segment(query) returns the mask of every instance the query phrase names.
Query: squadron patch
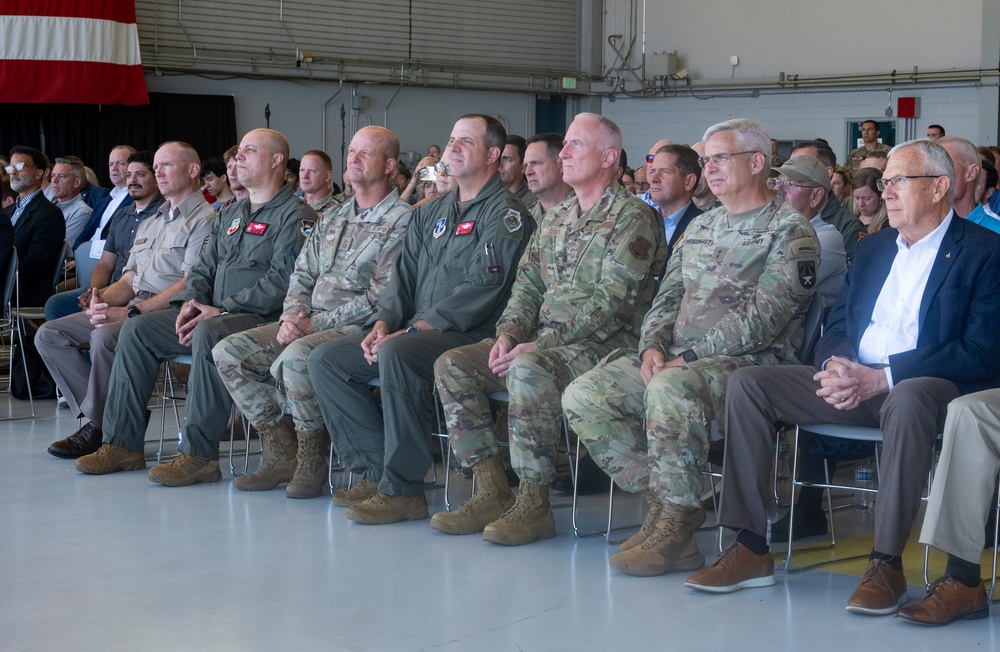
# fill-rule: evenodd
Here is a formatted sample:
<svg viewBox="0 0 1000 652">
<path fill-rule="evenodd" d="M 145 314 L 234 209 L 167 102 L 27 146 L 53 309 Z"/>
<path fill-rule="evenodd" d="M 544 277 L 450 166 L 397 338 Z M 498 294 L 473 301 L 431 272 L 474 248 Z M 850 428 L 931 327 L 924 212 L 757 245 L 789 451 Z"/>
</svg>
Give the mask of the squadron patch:
<svg viewBox="0 0 1000 652">
<path fill-rule="evenodd" d="M 640 235 L 637 235 L 633 241 L 629 246 L 631 253 L 641 260 L 647 260 L 649 257 L 649 251 L 653 244 Z"/>
<path fill-rule="evenodd" d="M 800 261 L 798 264 L 798 274 L 800 283 L 802 287 L 808 289 L 814 287 L 816 282 L 816 274 L 815 263 L 811 261 Z"/>
<path fill-rule="evenodd" d="M 467 221 L 459 224 L 458 225 L 454 234 L 457 236 L 468 235 L 472 233 L 474 229 L 475 225 L 475 221 Z"/>
<path fill-rule="evenodd" d="M 433 232 L 433 237 L 438 238 L 442 236 L 445 232 L 446 228 L 446 218 L 441 218 L 436 221 Z"/>
<path fill-rule="evenodd" d="M 303 236 L 307 237 L 311 235 L 315 226 L 315 220 L 307 219 L 301 220 L 300 232 Z"/>
<path fill-rule="evenodd" d="M 520 212 L 514 209 L 501 210 L 496 228 L 496 236 L 519 241 L 524 237 L 524 233 L 522 216 Z"/>
<path fill-rule="evenodd" d="M 520 212 L 514 209 L 510 209 L 501 217 L 502 222 L 509 232 L 513 233 L 522 228 L 522 220 Z"/>
<path fill-rule="evenodd" d="M 257 235 L 264 235 L 269 225 L 265 223 L 250 221 L 245 230 L 245 232 L 250 234 Z"/>
<path fill-rule="evenodd" d="M 227 230 L 227 235 L 232 235 L 237 232 L 240 228 L 240 221 L 241 221 L 239 217 L 233 219 L 230 225 Z"/>
</svg>

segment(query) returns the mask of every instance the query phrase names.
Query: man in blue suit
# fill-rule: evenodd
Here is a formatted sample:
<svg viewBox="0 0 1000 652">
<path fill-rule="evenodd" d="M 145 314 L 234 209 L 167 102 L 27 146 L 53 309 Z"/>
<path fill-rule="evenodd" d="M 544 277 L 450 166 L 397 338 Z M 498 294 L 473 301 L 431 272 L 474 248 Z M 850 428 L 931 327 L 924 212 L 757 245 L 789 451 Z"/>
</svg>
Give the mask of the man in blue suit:
<svg viewBox="0 0 1000 652">
<path fill-rule="evenodd" d="M 737 531 L 736 540 L 713 566 L 688 578 L 687 587 L 718 593 L 774 584 L 773 561 L 766 538 L 768 531 L 767 506 L 772 500 L 769 478 L 775 423 L 830 423 L 881 428 L 884 436 L 879 493 L 875 508 L 875 540 L 867 570 L 846 610 L 869 615 L 892 615 L 907 599 L 907 586 L 900 557 L 920 505 L 920 497 L 931 463 L 932 446 L 943 425 L 947 404 L 960 394 L 1000 386 L 1000 343 L 995 326 L 1000 318 L 1000 236 L 957 217 L 952 209 L 955 169 L 944 148 L 926 139 L 894 147 L 881 184 L 892 227 L 863 239 L 815 354 L 818 369 L 805 366 L 749 368 L 733 373 L 728 386 L 725 486 L 719 514 L 720 523 Z"/>
</svg>

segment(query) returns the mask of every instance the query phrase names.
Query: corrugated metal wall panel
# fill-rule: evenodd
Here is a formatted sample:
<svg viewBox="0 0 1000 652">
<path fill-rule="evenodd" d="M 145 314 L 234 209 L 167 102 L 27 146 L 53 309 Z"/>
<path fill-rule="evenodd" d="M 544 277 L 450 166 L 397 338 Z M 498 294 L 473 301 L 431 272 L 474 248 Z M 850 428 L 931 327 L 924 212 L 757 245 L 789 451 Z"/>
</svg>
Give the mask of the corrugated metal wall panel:
<svg viewBox="0 0 1000 652">
<path fill-rule="evenodd" d="M 576 70 L 578 6 L 573 0 L 511 0 L 501 5 L 492 0 L 467 0 L 460 2 L 413 1 L 412 30 L 410 34 L 409 2 L 402 0 L 369 0 L 362 2 L 303 0 L 244 0 L 238 4 L 206 1 L 136 0 L 139 35 L 144 59 L 168 58 L 179 66 L 208 69 L 215 63 L 259 62 L 294 63 L 297 50 L 311 52 L 317 60 L 312 66 L 334 65 L 338 60 L 401 63 L 407 59 L 432 62 L 439 67 L 490 66 L 500 72 L 505 69 L 530 70 Z"/>
</svg>

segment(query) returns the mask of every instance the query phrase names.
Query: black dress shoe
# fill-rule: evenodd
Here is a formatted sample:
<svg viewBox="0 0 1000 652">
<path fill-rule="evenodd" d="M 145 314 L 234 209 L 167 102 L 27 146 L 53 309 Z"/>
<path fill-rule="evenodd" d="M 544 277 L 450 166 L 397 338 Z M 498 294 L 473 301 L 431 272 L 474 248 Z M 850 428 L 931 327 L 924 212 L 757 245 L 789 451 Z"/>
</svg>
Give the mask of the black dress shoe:
<svg viewBox="0 0 1000 652">
<path fill-rule="evenodd" d="M 577 471 L 577 496 L 590 495 L 608 491 L 610 487 L 610 478 L 593 459 L 589 454 L 582 456 L 579 461 Z M 572 495 L 573 491 L 573 485 L 571 475 L 566 475 L 555 479 L 552 484 L 552 489 L 563 494 Z"/>
<path fill-rule="evenodd" d="M 804 512 L 797 511 L 793 537 L 794 542 L 806 537 L 825 535 L 828 531 L 828 524 L 824 511 Z M 789 519 L 787 514 L 771 525 L 771 543 L 788 542 L 788 527 Z"/>
<path fill-rule="evenodd" d="M 100 427 L 93 422 L 88 422 L 77 431 L 65 439 L 54 443 L 47 449 L 48 453 L 59 458 L 73 459 L 96 452 L 101 447 L 103 440 L 103 433 Z"/>
</svg>

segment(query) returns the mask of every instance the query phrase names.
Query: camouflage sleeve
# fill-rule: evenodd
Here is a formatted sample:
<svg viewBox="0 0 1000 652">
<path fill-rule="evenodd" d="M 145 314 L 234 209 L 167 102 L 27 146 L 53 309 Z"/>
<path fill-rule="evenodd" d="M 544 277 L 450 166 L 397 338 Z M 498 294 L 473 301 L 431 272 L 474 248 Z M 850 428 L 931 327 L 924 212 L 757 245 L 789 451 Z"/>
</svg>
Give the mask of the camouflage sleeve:
<svg viewBox="0 0 1000 652">
<path fill-rule="evenodd" d="M 537 322 L 539 311 L 543 303 L 546 288 L 541 276 L 540 267 L 540 256 L 538 239 L 542 229 L 538 228 L 532 236 L 519 264 L 511 295 L 503 314 L 497 324 L 496 336 L 507 335 L 512 337 L 520 343 L 528 340 Z"/>
<path fill-rule="evenodd" d="M 294 269 L 289 279 L 289 285 L 283 305 L 283 316 L 292 316 L 302 313 L 309 315 L 311 311 L 311 302 L 312 290 L 320 274 L 319 268 L 321 259 L 319 252 L 329 221 L 324 219 L 321 225 L 317 225 L 306 239 L 301 251 L 295 261 Z"/>
<path fill-rule="evenodd" d="M 416 284 L 419 273 L 419 261 L 425 235 L 429 230 L 426 225 L 433 222 L 433 208 L 428 209 L 426 204 L 415 209 L 411 215 L 408 227 L 403 235 L 401 249 L 392 265 L 392 269 L 386 286 L 379 299 L 374 314 L 368 321 L 369 326 L 378 320 L 386 321 L 391 332 L 399 329 L 412 314 L 415 296 Z"/>
<path fill-rule="evenodd" d="M 409 208 L 404 215 L 398 220 L 384 242 L 378 258 L 377 267 L 365 291 L 334 309 L 314 314 L 311 320 L 316 331 L 354 324 L 363 325 L 371 315 L 376 304 L 390 282 L 395 265 L 402 251 L 403 239 L 409 219 Z"/>
<path fill-rule="evenodd" d="M 704 340 L 691 348 L 699 357 L 714 356 L 736 356 L 761 351 L 770 345 L 803 306 L 807 305 L 814 291 L 819 260 L 819 243 L 812 227 L 795 214 L 794 219 L 785 221 L 776 226 L 774 238 L 763 272 L 758 279 L 754 293 L 744 304 L 735 306 L 714 326 L 709 330 Z"/>
<path fill-rule="evenodd" d="M 307 204 L 298 204 L 285 218 L 279 230 L 275 235 L 268 270 L 255 284 L 223 299 L 223 306 L 226 311 L 264 315 L 274 313 L 279 310 L 288 289 L 288 281 L 295 261 L 302 247 L 304 239 L 302 232 L 303 221 L 316 221 L 316 213 Z"/>
<path fill-rule="evenodd" d="M 685 236 L 671 254 L 658 291 L 643 321 L 638 349 L 640 354 L 647 349 L 654 348 L 662 352 L 665 357 L 669 355 L 668 350 L 673 338 L 673 331 L 680 305 L 685 292 L 682 269 L 688 237 Z"/>
<path fill-rule="evenodd" d="M 662 226 L 651 221 L 649 214 L 637 212 L 619 214 L 601 260 L 592 260 L 585 255 L 578 262 L 577 277 L 594 286 L 588 301 L 575 307 L 570 318 L 557 328 L 543 330 L 536 339 L 536 344 L 542 349 L 584 341 L 603 342 L 631 324 L 636 311 L 647 307 L 637 305 L 637 300 L 645 283 L 652 283 L 652 277 L 662 267 L 664 234 Z"/>
</svg>

